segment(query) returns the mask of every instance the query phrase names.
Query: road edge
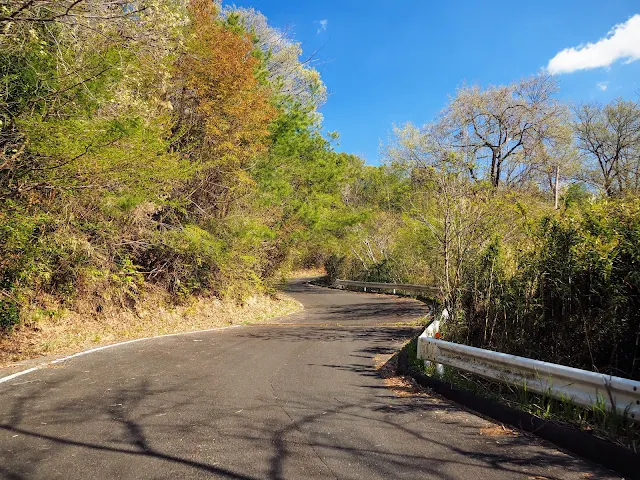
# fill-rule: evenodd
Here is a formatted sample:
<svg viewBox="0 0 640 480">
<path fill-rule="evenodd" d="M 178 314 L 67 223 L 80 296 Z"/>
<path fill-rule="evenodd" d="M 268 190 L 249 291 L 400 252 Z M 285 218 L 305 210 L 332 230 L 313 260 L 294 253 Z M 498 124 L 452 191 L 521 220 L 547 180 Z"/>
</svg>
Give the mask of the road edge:
<svg viewBox="0 0 640 480">
<path fill-rule="evenodd" d="M 37 358 L 23 360 L 13 365 L 18 367 L 20 363 L 35 363 L 36 365 L 4 376 L 0 376 L 0 384 L 8 382 L 19 377 L 42 369 L 52 365 L 65 362 L 74 358 L 96 352 L 134 343 L 162 338 L 211 332 L 250 326 L 259 325 L 268 325 L 248 322 L 234 325 L 215 327 L 205 329 L 181 332 L 177 332 L 140 338 L 136 338 L 99 346 L 77 352 L 72 354 L 61 356 L 51 356 L 39 363 Z M 299 305 L 300 309 L 286 314 L 276 318 L 277 319 L 284 318 L 299 313 L 305 309 L 304 305 L 294 298 L 289 296 L 290 300 Z M 0 375 L 2 374 L 1 370 L 6 367 L 0 367 Z"/>
<path fill-rule="evenodd" d="M 182 332 L 135 339 L 124 341 L 93 348 L 55 359 L 43 362 L 35 366 L 6 376 L 0 377 L 0 384 L 5 383 L 19 377 L 42 369 L 52 365 L 62 363 L 81 356 L 129 344 L 145 341 L 170 337 L 203 333 L 240 328 L 245 327 L 245 325 L 232 325 L 234 326 L 218 327 L 208 329 L 186 332 Z"/>
</svg>

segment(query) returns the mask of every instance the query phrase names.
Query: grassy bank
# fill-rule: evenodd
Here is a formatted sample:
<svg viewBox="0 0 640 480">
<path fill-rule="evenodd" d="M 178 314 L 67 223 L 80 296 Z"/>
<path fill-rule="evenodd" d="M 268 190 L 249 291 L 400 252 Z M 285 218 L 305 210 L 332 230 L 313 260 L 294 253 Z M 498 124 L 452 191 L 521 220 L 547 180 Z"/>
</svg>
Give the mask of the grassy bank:
<svg viewBox="0 0 640 480">
<path fill-rule="evenodd" d="M 72 310 L 56 308 L 55 303 L 46 308 L 34 308 L 29 311 L 25 323 L 0 338 L 0 367 L 24 360 L 47 355 L 64 355 L 120 341 L 175 333 L 179 333 L 232 325 L 265 323 L 276 318 L 301 310 L 302 304 L 280 293 L 273 295 L 257 294 L 248 298 L 242 304 L 230 299 L 221 300 L 214 297 L 195 297 L 180 305 L 172 304 L 160 290 L 148 292 L 133 308 L 124 308 L 115 305 L 103 307 L 99 312 L 94 311 L 88 312 L 79 304 Z"/>
</svg>

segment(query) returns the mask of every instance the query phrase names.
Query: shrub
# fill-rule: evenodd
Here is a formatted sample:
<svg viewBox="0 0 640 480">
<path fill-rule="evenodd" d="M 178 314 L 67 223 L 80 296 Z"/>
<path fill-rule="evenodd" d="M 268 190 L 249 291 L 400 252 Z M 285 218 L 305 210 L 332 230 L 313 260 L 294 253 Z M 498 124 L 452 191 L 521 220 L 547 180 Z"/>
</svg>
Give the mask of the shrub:
<svg viewBox="0 0 640 480">
<path fill-rule="evenodd" d="M 532 248 L 521 250 L 515 245 L 492 244 L 479 259 L 476 268 L 470 270 L 466 279 L 463 325 L 452 325 L 449 334 L 455 341 L 586 369 L 640 379 L 640 365 L 638 361 L 640 332 L 640 205 L 633 201 L 617 200 L 590 204 L 538 222 L 533 231 L 535 240 Z M 509 253 L 515 258 L 515 267 L 512 271 L 503 267 Z"/>
<path fill-rule="evenodd" d="M 20 321 L 19 308 L 15 301 L 9 300 L 0 299 L 0 333 L 8 332 L 18 325 Z"/>
</svg>

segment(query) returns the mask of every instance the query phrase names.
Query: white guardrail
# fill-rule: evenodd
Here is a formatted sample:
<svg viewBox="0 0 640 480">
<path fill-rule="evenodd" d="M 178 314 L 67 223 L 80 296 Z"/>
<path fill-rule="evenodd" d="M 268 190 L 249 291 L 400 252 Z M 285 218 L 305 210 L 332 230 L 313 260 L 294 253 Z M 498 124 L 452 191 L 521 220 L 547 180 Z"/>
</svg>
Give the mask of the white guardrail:
<svg viewBox="0 0 640 480">
<path fill-rule="evenodd" d="M 431 324 L 419 338 L 417 353 L 419 359 L 436 363 L 440 372 L 443 364 L 491 379 L 508 383 L 541 394 L 587 407 L 604 405 L 609 410 L 617 410 L 620 414 L 627 415 L 632 421 L 640 423 L 640 382 L 565 366 L 444 341 L 438 338 L 439 320 Z"/>
<path fill-rule="evenodd" d="M 338 279 L 334 283 L 335 286 L 340 287 L 352 287 L 363 288 L 365 291 L 370 290 L 379 290 L 392 291 L 394 294 L 398 291 L 417 293 L 429 293 L 433 294 L 438 292 L 439 288 L 419 285 L 407 284 L 378 283 L 374 282 L 364 282 Z"/>
<path fill-rule="evenodd" d="M 449 312 L 445 309 L 440 318 L 433 321 L 418 339 L 418 358 L 426 362 L 435 362 L 437 372 L 443 374 L 443 364 L 490 379 L 503 382 L 538 393 L 586 407 L 601 406 L 628 416 L 632 421 L 640 423 L 640 382 L 565 366 L 444 341 L 439 338 L 440 323 L 449 317 Z M 398 291 L 434 294 L 438 293 L 438 288 L 418 285 L 363 282 L 337 279 L 333 285 L 340 287 L 353 287 L 373 290 Z"/>
</svg>

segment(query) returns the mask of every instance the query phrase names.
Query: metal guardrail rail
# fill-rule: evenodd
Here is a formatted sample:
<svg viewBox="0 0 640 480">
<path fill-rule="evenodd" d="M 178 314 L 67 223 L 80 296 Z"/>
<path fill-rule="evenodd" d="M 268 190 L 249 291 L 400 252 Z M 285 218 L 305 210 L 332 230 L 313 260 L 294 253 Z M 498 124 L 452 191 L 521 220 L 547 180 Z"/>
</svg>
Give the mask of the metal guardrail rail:
<svg viewBox="0 0 640 480">
<path fill-rule="evenodd" d="M 364 288 L 366 292 L 367 289 L 374 290 L 380 290 L 391 291 L 395 293 L 399 291 L 417 293 L 429 293 L 433 294 L 438 292 L 439 288 L 426 286 L 409 284 L 376 283 L 374 282 L 363 282 L 347 280 L 337 279 L 334 283 L 335 286 L 342 287 L 351 287 Z"/>
<path fill-rule="evenodd" d="M 501 381 L 541 394 L 587 407 L 604 405 L 608 410 L 614 410 L 629 417 L 632 421 L 640 423 L 640 382 L 565 366 L 444 341 L 434 337 L 438 330 L 432 328 L 426 330 L 418 339 L 418 358 L 427 361 L 447 365 L 494 380 Z"/>
</svg>

